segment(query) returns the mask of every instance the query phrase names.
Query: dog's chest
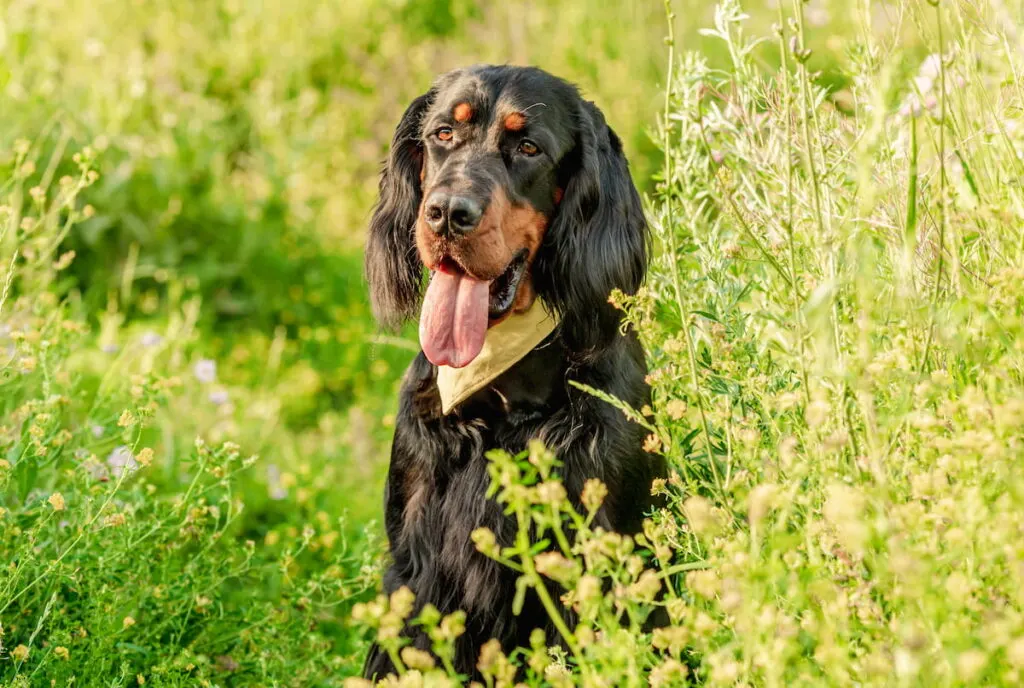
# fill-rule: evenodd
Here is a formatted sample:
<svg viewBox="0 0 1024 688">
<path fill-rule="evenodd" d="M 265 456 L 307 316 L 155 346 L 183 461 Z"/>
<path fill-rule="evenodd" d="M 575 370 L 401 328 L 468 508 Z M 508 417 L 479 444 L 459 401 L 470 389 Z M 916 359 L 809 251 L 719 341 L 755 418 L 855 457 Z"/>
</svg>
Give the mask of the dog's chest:
<svg viewBox="0 0 1024 688">
<path fill-rule="evenodd" d="M 556 401 L 561 366 L 548 359 L 554 354 L 550 346 L 533 351 L 510 371 L 466 401 L 459 410 L 448 416 L 441 416 L 433 369 L 424 361 L 417 360 L 411 368 L 406 389 L 408 405 L 396 431 L 397 451 L 393 457 L 391 480 L 398 499 L 389 530 L 400 538 L 400 549 L 408 554 L 424 588 L 416 594 L 446 598 L 454 594 L 462 599 L 463 609 L 492 608 L 515 582 L 509 571 L 475 550 L 471 535 L 478 528 L 485 527 L 493 531 L 499 544 L 510 545 L 515 537 L 515 524 L 498 503 L 487 497 L 490 483 L 486 453 L 495 447 L 515 454 L 525 449 L 530 438 L 542 436 L 544 428 L 553 421 L 551 403 Z M 436 599 L 429 600 L 443 609 Z"/>
<path fill-rule="evenodd" d="M 491 608 L 499 596 L 508 576 L 497 563 L 476 551 L 472 541 L 472 532 L 484 526 L 494 532 L 500 545 L 510 545 L 515 535 L 515 522 L 503 513 L 501 506 L 487 495 L 490 480 L 483 442 L 473 441 L 456 454 L 433 457 L 432 465 L 422 465 L 406 476 L 402 530 L 406 545 L 418 555 L 420 571 L 429 572 L 431 580 L 446 580 L 458 588 L 464 609 Z M 449 596 L 453 590 L 436 590 L 437 595 Z"/>
</svg>

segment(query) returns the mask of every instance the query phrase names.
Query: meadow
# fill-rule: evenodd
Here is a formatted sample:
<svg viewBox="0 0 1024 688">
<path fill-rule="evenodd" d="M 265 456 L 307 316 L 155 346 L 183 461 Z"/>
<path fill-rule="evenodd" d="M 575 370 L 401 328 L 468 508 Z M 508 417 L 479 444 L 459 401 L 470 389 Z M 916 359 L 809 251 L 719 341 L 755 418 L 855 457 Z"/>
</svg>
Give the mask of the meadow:
<svg viewBox="0 0 1024 688">
<path fill-rule="evenodd" d="M 553 578 L 580 613 L 580 626 L 564 629 L 565 649 L 535 644 L 509 656 L 492 646 L 480 659 L 489 686 L 1015 686 L 1024 683 L 1024 8 L 1008 0 L 878 0 L 747 3 L 694 0 L 620 2 L 330 1 L 5 0 L 0 18 L 0 686 L 365 686 L 356 676 L 370 639 L 378 636 L 404 669 L 388 686 L 459 686 L 443 664 L 460 618 L 424 615 L 441 661 L 403 647 L 393 631 L 410 608 L 407 596 L 377 597 L 384 553 L 381 500 L 399 376 L 417 349 L 415 329 L 384 334 L 370 318 L 360 248 L 380 160 L 403 108 L 440 70 L 480 61 L 535 63 L 578 83 L 624 139 L 657 243 L 647 285 L 637 295 L 611 295 L 647 347 L 654 404 L 639 410 L 605 398 L 650 432 L 644 447 L 671 459 L 668 504 L 635 540 L 592 530 L 558 490 L 556 458 L 537 445 L 522 456 L 492 456 L 496 499 L 561 545 L 538 556 L 523 543 L 501 551 L 487 531 L 474 534 L 476 547 L 522 572 L 524 589 Z M 672 625 L 647 633 L 643 623 L 656 605 L 665 605 Z"/>
</svg>

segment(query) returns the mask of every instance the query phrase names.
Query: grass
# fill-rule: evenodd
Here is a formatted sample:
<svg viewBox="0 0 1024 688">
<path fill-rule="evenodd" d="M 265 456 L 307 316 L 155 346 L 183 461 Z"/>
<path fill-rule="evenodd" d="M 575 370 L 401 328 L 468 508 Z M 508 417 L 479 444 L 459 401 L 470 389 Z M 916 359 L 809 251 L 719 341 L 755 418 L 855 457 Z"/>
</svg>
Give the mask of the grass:
<svg viewBox="0 0 1024 688">
<path fill-rule="evenodd" d="M 509 657 L 489 646 L 480 660 L 490 685 L 510 685 L 516 665 L 526 685 L 1020 685 L 1024 668 L 1024 499 L 1022 355 L 1024 252 L 1024 58 L 1020 8 L 1002 2 L 780 3 L 775 8 L 701 3 L 659 3 L 511 4 L 500 10 L 466 1 L 320 4 L 15 2 L 0 19 L 0 514 L 0 685 L 341 685 L 357 671 L 370 634 L 378 633 L 408 670 L 400 685 L 446 685 L 444 658 L 460 619 L 428 617 L 441 663 L 389 640 L 410 601 L 377 598 L 382 550 L 379 498 L 398 378 L 416 343 L 412 335 L 383 339 L 369 319 L 357 251 L 378 160 L 399 110 L 442 67 L 486 59 L 533 61 L 581 82 L 626 140 L 659 244 L 648 283 L 640 295 L 615 297 L 648 348 L 653 407 L 622 410 L 651 430 L 646 445 L 672 461 L 669 502 L 635 541 L 590 530 L 588 516 L 568 509 L 552 457 L 541 447 L 493 459 L 494 496 L 557 545 L 536 555 L 523 539 L 503 552 L 485 530 L 473 535 L 477 548 L 520 571 L 527 588 L 555 579 L 582 615 L 579 627 L 562 629 L 566 651 L 535 645 Z M 642 621 L 662 603 L 673 625 L 646 635 Z M 601 485 L 590 484 L 584 503 L 600 504 Z"/>
</svg>

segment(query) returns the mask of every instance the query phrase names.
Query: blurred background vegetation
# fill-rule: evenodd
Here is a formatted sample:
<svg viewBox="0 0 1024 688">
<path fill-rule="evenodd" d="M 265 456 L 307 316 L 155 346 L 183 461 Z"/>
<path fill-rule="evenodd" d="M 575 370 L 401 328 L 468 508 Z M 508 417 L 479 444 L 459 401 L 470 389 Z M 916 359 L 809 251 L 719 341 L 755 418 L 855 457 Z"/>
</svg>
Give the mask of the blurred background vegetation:
<svg viewBox="0 0 1024 688">
<path fill-rule="evenodd" d="M 182 372 L 189 392 L 157 410 L 138 441 L 156 451 L 151 494 L 174 495 L 183 488 L 182 457 L 200 434 L 213 444 L 230 439 L 260 460 L 236 488 L 248 509 L 222 531 L 234 545 L 250 540 L 285 551 L 280 538 L 302 543 L 309 522 L 324 530 L 302 564 L 310 577 L 340 564 L 325 553 L 345 542 L 347 575 L 361 575 L 373 586 L 381 492 L 398 378 L 417 347 L 414 333 L 384 338 L 370 317 L 362 276 L 361 246 L 379 169 L 392 129 L 406 104 L 444 70 L 479 62 L 533 63 L 578 84 L 625 140 L 638 186 L 648 192 L 661 157 L 649 134 L 663 100 L 666 18 L 661 0 L 538 0 L 495 3 L 473 0 L 4 0 L 0 17 L 0 148 L 4 174 L 13 179 L 19 140 L 29 141 L 36 168 L 24 185 L 45 184 L 77 170 L 70 154 L 89 146 L 99 178 L 80 193 L 79 206 L 90 208 L 67 234 L 56 234 L 60 252 L 75 251 L 73 260 L 45 287 L 88 332 L 70 351 L 71 389 L 82 397 L 78 431 L 101 458 L 115 448 L 110 438 L 135 374 L 152 363 L 137 347 L 158 347 L 165 373 Z M 852 5 L 811 0 L 807 12 L 816 69 L 840 109 L 846 96 L 840 69 Z M 727 61 L 723 45 L 698 33 L 713 14 L 709 0 L 675 0 L 675 32 L 682 47 L 704 51 L 713 66 Z M 338 624 L 344 610 L 320 611 L 327 651 L 348 668 L 359 647 Z M 295 561 L 287 558 L 278 581 L 259 588 L 265 574 L 232 582 L 277 610 Z M 135 597 L 111 582 L 96 614 L 122 615 Z M 47 485 L 22 475 L 22 489 L 4 494 L 8 510 Z M 0 401 L 0 412 L 16 415 L 46 386 Z M 771 3 L 755 3 L 750 22 L 766 30 L 776 15 Z M 38 591 L 19 600 L 22 617 L 38 614 L 48 598 Z M 304 658 L 301 633 L 279 652 L 295 665 Z M 757 55 L 767 69 L 777 65 L 777 49 L 768 44 Z M 39 296 L 27 283 L 17 282 L 11 298 Z M 125 394 L 105 396 L 113 378 L 121 381 Z M 891 21 L 884 4 L 876 4 L 877 22 Z M 240 659 L 217 659 L 228 674 Z M 8 631 L 19 624 L 0 614 Z M 157 628 L 152 643 L 167 640 Z"/>
<path fill-rule="evenodd" d="M 74 292 L 94 319 L 105 313 L 128 325 L 162 317 L 179 301 L 200 297 L 200 332 L 208 356 L 232 362 L 240 385 L 266 378 L 265 357 L 277 337 L 283 345 L 281 370 L 301 399 L 283 410 L 289 423 L 304 427 L 391 386 L 416 343 L 375 345 L 376 326 L 369 317 L 361 272 L 361 246 L 381 160 L 400 112 L 441 71 L 476 62 L 534 63 L 572 81 L 601 106 L 626 143 L 638 186 L 647 191 L 660 158 L 648 134 L 662 96 L 666 18 L 662 2 L 602 0 L 488 3 L 475 0 L 275 1 L 8 0 L 0 27 L 0 147 L 8 149 L 17 138 L 37 142 L 41 157 L 89 144 L 96 150 L 99 179 L 83 196 L 97 211 L 64 240 L 63 247 L 77 251 L 63 287 Z M 715 56 L 723 49 L 697 32 L 711 20 L 708 0 L 681 0 L 674 4 L 682 44 Z M 843 24 L 846 10 L 832 12 L 815 0 L 809 15 L 824 48 L 816 57 L 828 81 L 834 56 L 843 52 L 842 38 L 830 28 Z M 767 26 L 775 12 L 767 5 L 750 10 Z M 776 61 L 772 48 L 765 50 L 766 67 Z"/>
<path fill-rule="evenodd" d="M 48 146 L 91 143 L 97 151 L 101 179 L 86 195 L 98 211 L 66 243 L 79 252 L 72 272 L 77 287 L 96 312 L 106 308 L 112 287 L 134 297 L 118 304 L 129 317 L 156 313 L 171 279 L 186 279 L 203 296 L 205 322 L 223 332 L 251 328 L 266 333 L 283 324 L 293 339 L 302 327 L 345 327 L 353 340 L 363 336 L 358 254 L 381 160 L 400 111 L 442 71 L 477 62 L 534 63 L 579 84 L 604 110 L 627 144 L 638 184 L 646 190 L 659 159 L 647 133 L 661 98 L 666 20 L 663 3 L 603 0 L 488 3 L 471 0 L 244 2 L 240 0 L 178 2 L 115 0 L 8 0 L 0 34 L 1 138 L 9 145 L 16 138 L 40 139 Z M 695 30 L 710 21 L 709 1 L 683 0 L 674 4 L 683 45 L 700 50 L 705 40 Z M 844 22 L 816 0 L 810 16 L 832 52 L 842 52 L 842 38 L 829 35 L 828 24 Z M 348 383 L 323 370 L 329 390 L 342 392 Z M 722 51 L 719 43 L 706 42 L 710 52 Z M 775 12 L 764 6 L 764 24 Z"/>
</svg>

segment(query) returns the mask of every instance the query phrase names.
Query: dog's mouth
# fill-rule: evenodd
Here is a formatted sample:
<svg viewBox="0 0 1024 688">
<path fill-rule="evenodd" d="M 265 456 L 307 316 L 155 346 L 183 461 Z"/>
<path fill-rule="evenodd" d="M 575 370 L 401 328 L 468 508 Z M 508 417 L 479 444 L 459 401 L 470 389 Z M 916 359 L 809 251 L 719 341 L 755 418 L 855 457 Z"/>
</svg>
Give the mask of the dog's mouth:
<svg viewBox="0 0 1024 688">
<path fill-rule="evenodd" d="M 512 307 L 515 302 L 519 287 L 526 270 L 528 253 L 526 249 L 522 249 L 516 255 L 501 275 L 490 283 L 489 297 L 489 317 L 492 323 L 504 317 Z"/>
<path fill-rule="evenodd" d="M 422 306 L 419 332 L 421 346 L 428 359 L 435 365 L 445 365 L 458 368 L 466 366 L 479 355 L 488 328 L 502 319 L 509 313 L 514 304 L 527 267 L 528 252 L 524 249 L 518 252 L 503 272 L 494 280 L 482 280 L 473 276 L 452 258 L 446 256 L 432 273 Z"/>
</svg>

